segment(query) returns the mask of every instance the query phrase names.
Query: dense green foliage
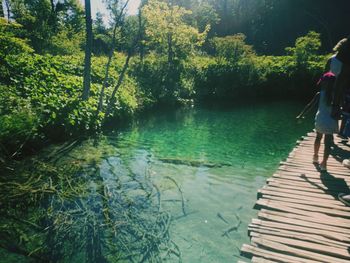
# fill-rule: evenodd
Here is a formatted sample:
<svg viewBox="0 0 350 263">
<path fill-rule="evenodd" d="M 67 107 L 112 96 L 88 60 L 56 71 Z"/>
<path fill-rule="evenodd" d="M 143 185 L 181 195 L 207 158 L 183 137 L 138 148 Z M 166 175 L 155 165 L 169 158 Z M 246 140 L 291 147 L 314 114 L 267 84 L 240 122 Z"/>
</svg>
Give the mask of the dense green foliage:
<svg viewBox="0 0 350 263">
<path fill-rule="evenodd" d="M 95 57 L 93 61 L 91 98 L 87 101 L 81 101 L 83 65 L 83 54 L 79 52 L 73 56 L 53 56 L 48 54 L 44 55 L 35 54 L 25 41 L 14 36 L 10 33 L 21 26 L 12 23 L 5 26 L 9 28 L 1 37 L 1 51 L 0 55 L 1 61 L 1 93 L 0 98 L 1 102 L 0 113 L 0 138 L 2 149 L 6 149 L 7 153 L 11 155 L 15 152 L 18 146 L 29 140 L 36 140 L 42 138 L 57 140 L 64 138 L 68 135 L 82 134 L 98 130 L 103 118 L 103 112 L 96 116 L 98 92 L 103 82 L 106 57 Z M 119 119 L 133 114 L 137 107 L 136 91 L 134 81 L 127 77 L 117 95 L 117 102 L 111 116 Z M 118 55 L 112 66 L 110 85 L 115 85 L 118 74 L 122 65 L 121 61 L 125 59 L 123 55 Z"/>
<path fill-rule="evenodd" d="M 48 140 L 60 140 L 69 137 L 98 131 L 108 123 L 116 123 L 146 108 L 161 104 L 174 105 L 205 101 L 239 99 L 252 96 L 308 95 L 313 93 L 314 82 L 323 70 L 327 55 L 320 55 L 321 35 L 312 31 L 296 39 L 295 44 L 291 47 L 286 48 L 283 56 L 261 55 L 254 50 L 254 46 L 247 44 L 246 36 L 241 33 L 219 37 L 214 34 L 222 32 L 216 28 L 226 20 L 218 8 L 219 2 L 215 5 L 209 1 L 196 5 L 191 2 L 173 4 L 155 0 L 143 2 L 138 16 L 125 16 L 124 1 L 107 1 L 108 7 L 114 20 L 109 28 L 104 24 L 102 15 L 98 14 L 93 26 L 93 49 L 90 98 L 86 101 L 81 100 L 82 89 L 84 36 L 84 12 L 80 2 L 75 0 L 55 1 L 42 0 L 36 1 L 12 0 L 10 4 L 12 21 L 0 18 L 0 69 L 2 73 L 0 77 L 0 142 L 2 158 L 19 155 L 29 145 L 39 145 Z M 106 75 L 107 55 L 111 53 L 112 44 L 115 51 Z M 101 110 L 97 110 L 101 89 L 104 84 L 105 89 Z M 111 98 L 112 92 L 116 92 L 116 98 Z M 113 103 L 112 107 L 106 105 Z"/>
</svg>

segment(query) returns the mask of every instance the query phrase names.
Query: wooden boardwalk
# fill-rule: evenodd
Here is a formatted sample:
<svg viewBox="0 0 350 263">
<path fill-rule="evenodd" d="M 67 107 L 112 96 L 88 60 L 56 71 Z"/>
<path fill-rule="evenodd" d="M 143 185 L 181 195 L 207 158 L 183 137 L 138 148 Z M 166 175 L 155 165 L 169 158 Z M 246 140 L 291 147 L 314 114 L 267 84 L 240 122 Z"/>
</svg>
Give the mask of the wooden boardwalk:
<svg viewBox="0 0 350 263">
<path fill-rule="evenodd" d="M 350 157 L 350 144 L 342 143 L 339 138 L 335 137 L 335 145 L 328 162 L 328 172 L 321 173 L 312 162 L 313 148 L 315 133 L 310 133 L 301 140 L 290 154 L 286 161 L 282 162 L 275 174 L 267 180 L 267 185 L 258 191 L 258 198 L 255 208 L 259 210 L 257 219 L 253 219 L 248 228 L 248 233 L 251 238 L 251 244 L 244 244 L 241 249 L 241 254 L 255 262 L 274 263 L 278 262 L 299 263 L 312 263 L 316 262 L 333 263 L 350 263 L 350 208 L 338 201 L 337 196 L 340 192 L 350 193 L 350 169 L 342 166 L 341 161 Z M 320 151 L 320 160 L 323 152 L 323 142 Z"/>
</svg>

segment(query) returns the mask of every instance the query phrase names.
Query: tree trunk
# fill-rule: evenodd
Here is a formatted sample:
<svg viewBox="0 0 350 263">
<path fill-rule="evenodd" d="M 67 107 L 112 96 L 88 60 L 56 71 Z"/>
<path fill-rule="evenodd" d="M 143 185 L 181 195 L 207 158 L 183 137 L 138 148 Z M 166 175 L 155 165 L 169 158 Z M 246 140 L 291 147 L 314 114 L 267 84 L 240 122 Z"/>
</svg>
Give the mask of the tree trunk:
<svg viewBox="0 0 350 263">
<path fill-rule="evenodd" d="M 110 52 L 106 66 L 105 76 L 102 88 L 100 93 L 98 106 L 97 109 L 97 116 L 102 109 L 103 105 L 103 103 L 104 93 L 108 83 L 109 73 L 110 66 L 112 59 L 114 51 L 115 42 L 116 36 L 117 22 L 114 27 L 113 32 L 112 44 Z"/>
<path fill-rule="evenodd" d="M 91 59 L 92 37 L 92 28 L 91 9 L 91 5 L 90 0 L 85 0 L 85 5 L 86 27 L 86 35 L 85 56 L 84 65 L 83 88 L 83 92 L 82 99 L 86 101 L 89 97 L 91 82 Z"/>
<path fill-rule="evenodd" d="M 121 73 L 118 79 L 118 81 L 113 91 L 107 107 L 106 116 L 105 115 L 106 119 L 109 115 L 111 111 L 112 107 L 116 100 L 115 97 L 116 93 L 121 85 L 123 81 L 126 71 L 128 67 L 129 61 L 131 57 L 132 52 L 129 51 L 125 62 Z"/>
<path fill-rule="evenodd" d="M 8 0 L 5 0 L 5 4 L 6 8 L 7 18 L 8 22 L 10 22 L 10 12 L 11 14 L 10 9 L 10 4 Z M 5 18 L 5 13 L 3 17 Z"/>
<path fill-rule="evenodd" d="M 112 42 L 111 49 L 109 54 L 108 59 L 106 66 L 105 76 L 102 88 L 100 93 L 98 106 L 97 109 L 97 116 L 102 109 L 103 105 L 104 92 L 107 87 L 108 82 L 109 72 L 110 66 L 114 52 L 115 45 L 116 39 L 116 32 L 118 27 L 121 23 L 121 22 L 125 8 L 127 7 L 129 0 L 127 0 L 121 10 L 118 16 L 118 17 L 115 18 L 115 23 L 113 31 Z"/>
<path fill-rule="evenodd" d="M 141 63 L 143 63 L 144 55 L 144 46 L 142 42 L 143 38 L 143 33 L 142 16 L 142 2 L 139 8 L 138 17 L 139 30 L 138 34 L 139 42 L 139 51 L 140 59 Z"/>
<path fill-rule="evenodd" d="M 3 4 L 1 0 L 0 5 L 0 17 L 1 17 L 5 18 L 4 9 L 3 8 Z"/>
</svg>

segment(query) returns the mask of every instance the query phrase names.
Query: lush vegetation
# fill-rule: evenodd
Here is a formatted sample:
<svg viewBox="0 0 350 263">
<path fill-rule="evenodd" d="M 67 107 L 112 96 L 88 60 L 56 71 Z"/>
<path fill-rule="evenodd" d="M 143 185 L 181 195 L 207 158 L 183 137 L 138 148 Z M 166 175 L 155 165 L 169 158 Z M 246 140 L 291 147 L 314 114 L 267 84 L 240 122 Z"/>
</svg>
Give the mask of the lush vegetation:
<svg viewBox="0 0 350 263">
<path fill-rule="evenodd" d="M 103 22 L 102 14 L 98 14 L 93 24 L 91 86 L 88 100 L 82 99 L 84 68 L 85 29 L 84 10 L 79 1 L 72 0 L 60 1 L 33 1 L 11 0 L 6 2 L 0 12 L 0 42 L 0 130 L 1 164 L 9 157 L 16 157 L 27 150 L 37 148 L 48 141 L 61 140 L 73 136 L 99 131 L 108 124 L 115 124 L 137 113 L 160 104 L 172 106 L 196 102 L 239 99 L 251 96 L 309 95 L 313 93 L 314 81 L 323 70 L 327 55 L 320 55 L 321 35 L 312 31 L 303 36 L 299 36 L 291 47 L 285 48 L 284 55 L 263 55 L 256 52 L 243 33 L 224 34 L 220 26 L 226 21 L 218 5 L 209 1 L 196 5 L 192 2 L 171 4 L 167 1 L 151 0 L 142 2 L 138 16 L 126 16 L 124 2 L 110 0 L 105 1 L 111 14 L 111 24 L 108 28 Z M 243 1 L 235 1 L 238 7 Z"/>
<path fill-rule="evenodd" d="M 265 98 L 288 96 L 307 97 L 314 92 L 315 81 L 324 69 L 332 45 L 346 33 L 347 28 L 338 22 L 346 21 L 350 4 L 346 1 L 342 10 L 334 9 L 335 4 L 320 0 L 316 7 L 312 1 L 292 0 L 281 1 L 277 0 L 142 0 L 137 15 L 130 16 L 125 12 L 129 0 L 103 0 L 109 12 L 110 23 L 106 26 L 101 12 L 91 21 L 90 0 L 85 0 L 85 6 L 78 0 L 2 0 L 0 7 L 0 242 L 0 257 L 10 262 L 64 262 L 68 259 L 73 262 L 162 262 L 168 259 L 181 260 L 181 252 L 170 236 L 169 228 L 174 219 L 171 214 L 161 209 L 161 191 L 152 181 L 150 171 L 146 168 L 144 174 L 135 173 L 123 159 L 124 153 L 116 153 L 116 148 L 104 144 L 101 132 L 149 109 L 159 106 L 173 107 L 198 103 L 240 101 L 258 96 Z M 120 176 L 106 157 L 110 151 L 121 159 L 117 169 L 125 170 L 125 174 Z M 186 215 L 182 190 L 173 178 L 165 176 L 166 180 L 177 188 L 181 197 L 182 215 Z M 103 176 L 102 161 L 108 168 L 109 179 Z M 59 146 L 42 147 L 56 141 L 66 141 Z M 40 149 L 44 148 L 43 153 L 24 158 Z M 85 135 L 101 135 L 86 140 Z M 326 13 L 331 22 L 324 19 Z M 299 19 L 294 23 L 296 13 Z"/>
</svg>

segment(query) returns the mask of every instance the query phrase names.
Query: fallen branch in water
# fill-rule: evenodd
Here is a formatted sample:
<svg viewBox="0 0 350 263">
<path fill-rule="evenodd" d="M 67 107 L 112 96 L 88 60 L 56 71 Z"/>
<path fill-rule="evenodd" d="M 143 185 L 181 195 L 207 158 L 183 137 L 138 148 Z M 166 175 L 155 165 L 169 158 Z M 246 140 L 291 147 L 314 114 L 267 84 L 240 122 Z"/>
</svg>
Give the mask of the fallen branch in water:
<svg viewBox="0 0 350 263">
<path fill-rule="evenodd" d="M 176 181 L 172 178 L 168 176 L 163 177 L 166 178 L 173 182 L 176 186 L 181 195 L 182 209 L 183 215 L 186 216 L 185 205 L 185 203 L 182 189 L 179 186 Z"/>
<path fill-rule="evenodd" d="M 202 161 L 195 160 L 191 160 L 175 158 L 159 158 L 159 159 L 161 162 L 174 164 L 181 165 L 185 165 L 195 167 L 199 167 L 216 168 L 220 168 L 226 166 L 232 166 L 231 164 L 225 163 L 210 163 Z"/>
<path fill-rule="evenodd" d="M 228 228 L 230 229 L 225 230 L 223 234 L 221 235 L 223 236 L 227 236 L 228 238 L 228 234 L 233 231 L 237 231 L 242 222 L 241 223 L 241 219 L 237 224 L 238 225 Z"/>
</svg>

